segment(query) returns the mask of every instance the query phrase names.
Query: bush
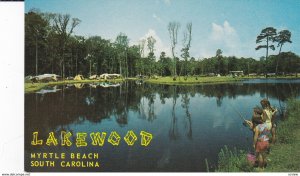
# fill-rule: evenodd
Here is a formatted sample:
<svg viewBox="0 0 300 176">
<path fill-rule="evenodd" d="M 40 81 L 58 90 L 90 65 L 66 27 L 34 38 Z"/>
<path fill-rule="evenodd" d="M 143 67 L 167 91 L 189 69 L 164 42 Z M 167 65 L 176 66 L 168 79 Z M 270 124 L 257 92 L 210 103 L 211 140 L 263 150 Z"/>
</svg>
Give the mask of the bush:
<svg viewBox="0 0 300 176">
<path fill-rule="evenodd" d="M 246 155 L 248 154 L 246 152 L 242 150 L 238 150 L 235 148 L 234 147 L 233 151 L 229 150 L 227 146 L 224 146 L 224 148 L 222 148 L 218 156 L 218 167 L 216 168 L 216 172 L 249 172 L 253 171 L 253 166 L 252 166 L 248 163 Z"/>
<path fill-rule="evenodd" d="M 294 99 L 289 99 L 288 101 L 287 112 L 287 116 L 288 118 L 283 122 L 278 125 L 277 130 L 277 140 L 279 143 L 283 143 L 288 144 L 293 142 L 295 138 L 295 134 L 293 131 L 293 129 L 297 129 L 299 127 L 300 123 L 299 115 L 300 111 L 300 103 L 299 99 L 298 101 Z"/>
</svg>

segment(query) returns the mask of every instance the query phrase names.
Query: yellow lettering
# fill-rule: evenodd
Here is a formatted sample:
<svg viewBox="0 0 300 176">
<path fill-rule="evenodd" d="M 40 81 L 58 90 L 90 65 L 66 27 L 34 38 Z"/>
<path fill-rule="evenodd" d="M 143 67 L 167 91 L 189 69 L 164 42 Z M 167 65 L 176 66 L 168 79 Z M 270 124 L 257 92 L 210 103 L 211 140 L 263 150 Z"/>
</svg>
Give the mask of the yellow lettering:
<svg viewBox="0 0 300 176">
<path fill-rule="evenodd" d="M 62 161 L 61 163 L 61 167 L 65 167 L 65 161 Z"/>
<path fill-rule="evenodd" d="M 99 132 L 95 133 L 94 132 L 90 134 L 91 140 L 92 138 L 92 145 L 96 145 L 98 144 L 99 146 L 103 146 L 104 144 L 105 139 L 106 135 L 106 133 L 104 132 L 101 133 L 101 137 Z"/>
<path fill-rule="evenodd" d="M 73 134 L 69 132 L 67 133 L 64 131 L 62 131 L 61 134 L 62 141 L 61 145 L 63 146 L 68 145 L 66 146 L 71 146 L 72 144 L 72 143 L 69 139 L 72 135 Z"/>
<path fill-rule="evenodd" d="M 51 132 L 50 131 L 49 136 L 46 142 L 46 145 L 50 146 L 51 144 L 52 142 L 55 147 L 58 143 L 56 138 L 55 137 L 53 132 Z"/>
<path fill-rule="evenodd" d="M 141 131 L 140 134 L 142 138 L 141 141 L 141 145 L 144 146 L 148 146 L 150 143 L 153 137 L 152 134 L 144 131 Z"/>
<path fill-rule="evenodd" d="M 131 130 L 130 132 L 129 130 L 124 138 L 125 142 L 130 146 L 132 146 L 135 142 L 137 139 L 137 137 L 133 131 Z"/>
<path fill-rule="evenodd" d="M 115 146 L 118 146 L 120 141 L 120 135 L 115 131 L 111 132 L 111 133 L 108 139 L 108 142 Z"/>
<path fill-rule="evenodd" d="M 70 156 L 71 159 L 74 159 L 75 158 L 75 154 L 73 153 L 71 153 Z"/>
<path fill-rule="evenodd" d="M 44 140 L 38 140 L 38 132 L 33 132 L 33 140 L 31 141 L 31 145 L 42 145 L 43 141 Z"/>
<path fill-rule="evenodd" d="M 86 138 L 87 134 L 88 133 L 77 133 L 76 144 L 77 147 L 87 146 Z"/>
<path fill-rule="evenodd" d="M 100 158 L 99 157 L 98 153 L 94 153 L 94 154 L 93 158 L 96 159 Z"/>
</svg>

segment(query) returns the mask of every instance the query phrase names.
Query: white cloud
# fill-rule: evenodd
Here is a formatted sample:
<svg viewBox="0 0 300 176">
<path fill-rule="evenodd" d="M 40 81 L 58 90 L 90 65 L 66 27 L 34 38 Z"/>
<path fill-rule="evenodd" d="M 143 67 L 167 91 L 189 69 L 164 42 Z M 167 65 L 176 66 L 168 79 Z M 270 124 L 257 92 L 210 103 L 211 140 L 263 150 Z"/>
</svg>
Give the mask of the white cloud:
<svg viewBox="0 0 300 176">
<path fill-rule="evenodd" d="M 238 43 L 239 45 L 239 38 L 237 34 L 235 29 L 230 25 L 228 21 L 225 21 L 223 25 L 224 26 L 213 23 L 212 24 L 212 29 L 211 38 L 214 42 L 218 43 L 222 43 L 227 47 L 230 49 L 235 49 L 237 45 Z"/>
<path fill-rule="evenodd" d="M 214 23 L 212 23 L 212 28 L 211 39 L 216 41 L 221 40 L 224 34 L 224 32 L 223 27 Z"/>
<path fill-rule="evenodd" d="M 243 45 L 240 41 L 239 37 L 234 27 L 230 25 L 229 21 L 224 21 L 224 23 L 219 25 L 220 24 L 212 23 L 211 29 L 211 33 L 206 41 L 204 46 L 200 50 L 200 57 L 210 57 L 214 56 L 217 49 L 221 49 L 223 51 L 223 55 L 234 55 L 239 56 L 241 53 L 241 47 L 243 47 Z"/>
</svg>

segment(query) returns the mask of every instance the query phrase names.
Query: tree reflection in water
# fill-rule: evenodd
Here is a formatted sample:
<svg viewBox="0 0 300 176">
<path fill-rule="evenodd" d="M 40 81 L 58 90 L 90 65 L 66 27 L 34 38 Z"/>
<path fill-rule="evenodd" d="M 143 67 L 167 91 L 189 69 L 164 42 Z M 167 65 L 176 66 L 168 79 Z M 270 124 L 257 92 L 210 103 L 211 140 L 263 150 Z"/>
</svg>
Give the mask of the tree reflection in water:
<svg viewBox="0 0 300 176">
<path fill-rule="evenodd" d="M 182 106 L 181 104 L 182 108 L 186 109 L 185 110 L 185 119 L 186 119 L 188 123 L 187 127 L 188 131 L 187 129 L 187 134 L 186 134 L 188 138 L 188 139 L 192 139 L 192 122 L 191 115 L 189 111 L 190 98 L 189 98 L 190 96 L 186 90 L 183 91 L 185 91 L 182 95 Z"/>
<path fill-rule="evenodd" d="M 177 90 L 177 86 L 172 86 L 173 90 L 172 88 L 172 95 L 173 93 L 172 99 L 173 104 L 172 109 L 171 124 L 169 132 L 169 138 L 172 140 L 177 140 L 179 136 L 178 132 L 177 123 L 176 110 L 175 112 L 176 102 L 178 97 Z"/>
<path fill-rule="evenodd" d="M 92 88 L 87 85 L 73 85 L 57 86 L 61 91 L 42 94 L 25 94 L 25 125 L 31 127 L 26 129 L 26 134 L 30 135 L 33 129 L 44 129 L 40 136 L 46 136 L 48 131 L 58 130 L 62 130 L 70 124 L 83 124 L 86 120 L 95 123 L 100 123 L 104 119 L 116 120 L 114 121 L 121 126 L 126 126 L 130 122 L 128 121 L 129 111 L 136 112 L 140 115 L 136 117 L 152 122 L 157 118 L 157 113 L 155 107 L 164 105 L 166 100 L 171 101 L 171 125 L 169 131 L 169 138 L 172 140 L 177 140 L 179 136 L 178 121 L 176 112 L 180 110 L 177 105 L 177 101 L 180 100 L 182 109 L 185 113 L 185 118 L 188 122 L 186 136 L 191 139 L 192 137 L 192 120 L 190 110 L 190 98 L 197 99 L 193 96 L 198 95 L 210 98 L 216 98 L 218 107 L 224 106 L 222 102 L 225 98 L 234 100 L 238 96 L 251 96 L 258 93 L 263 97 L 267 96 L 271 99 L 275 99 L 278 101 L 281 111 L 284 111 L 284 102 L 291 97 L 299 97 L 300 93 L 300 83 L 272 84 L 268 83 L 252 84 L 254 83 L 230 84 L 200 85 L 194 86 L 173 86 L 165 85 L 143 84 L 137 86 L 134 82 L 126 82 L 118 87 L 103 88 L 98 86 Z M 156 102 L 156 97 L 161 100 Z"/>
</svg>

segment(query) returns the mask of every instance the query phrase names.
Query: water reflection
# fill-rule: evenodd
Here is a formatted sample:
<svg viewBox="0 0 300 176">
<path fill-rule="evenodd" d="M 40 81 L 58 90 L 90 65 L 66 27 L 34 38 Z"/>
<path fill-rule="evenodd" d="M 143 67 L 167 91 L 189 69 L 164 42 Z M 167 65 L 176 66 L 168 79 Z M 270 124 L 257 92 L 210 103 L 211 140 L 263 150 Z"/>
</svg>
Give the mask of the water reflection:
<svg viewBox="0 0 300 176">
<path fill-rule="evenodd" d="M 54 93 L 59 91 L 62 89 L 58 89 L 57 86 L 52 86 L 54 87 L 47 87 L 36 92 L 38 94 L 39 94 Z"/>
<path fill-rule="evenodd" d="M 179 137 L 177 124 L 177 120 L 175 108 L 176 106 L 178 95 L 177 90 L 177 86 L 173 86 L 172 93 L 172 100 L 173 104 L 172 108 L 171 125 L 169 132 L 169 138 L 172 140 L 177 140 L 178 136 Z"/>
<path fill-rule="evenodd" d="M 257 82 L 253 83 L 248 81 L 237 84 L 228 84 L 185 86 L 177 86 L 142 84 L 137 84 L 133 82 L 124 82 L 123 84 L 104 87 L 99 84 L 79 84 L 54 87 L 56 92 L 40 94 L 25 94 L 25 157 L 31 151 L 65 151 L 96 151 L 100 149 L 91 147 L 83 149 L 63 147 L 52 148 L 46 147 L 35 148 L 30 145 L 33 131 L 39 131 L 40 138 L 46 138 L 51 130 L 57 133 L 64 131 L 75 133 L 79 131 L 110 131 L 115 130 L 122 134 L 131 129 L 136 131 L 145 130 L 151 132 L 155 137 L 152 144 L 146 149 L 139 147 L 129 147 L 123 144 L 117 149 L 113 149 L 109 146 L 104 146 L 101 150 L 104 155 L 102 159 L 104 164 L 101 171 L 206 171 L 204 160 L 206 158 L 212 163 L 216 163 L 218 151 L 225 145 L 247 149 L 251 142 L 251 135 L 247 129 L 242 126 L 241 120 L 231 106 L 239 110 L 246 118 L 251 116 L 252 108 L 259 104 L 259 100 L 264 97 L 268 97 L 272 104 L 284 111 L 286 100 L 291 97 L 300 97 L 300 82 L 296 80 L 287 82 Z"/>
</svg>

